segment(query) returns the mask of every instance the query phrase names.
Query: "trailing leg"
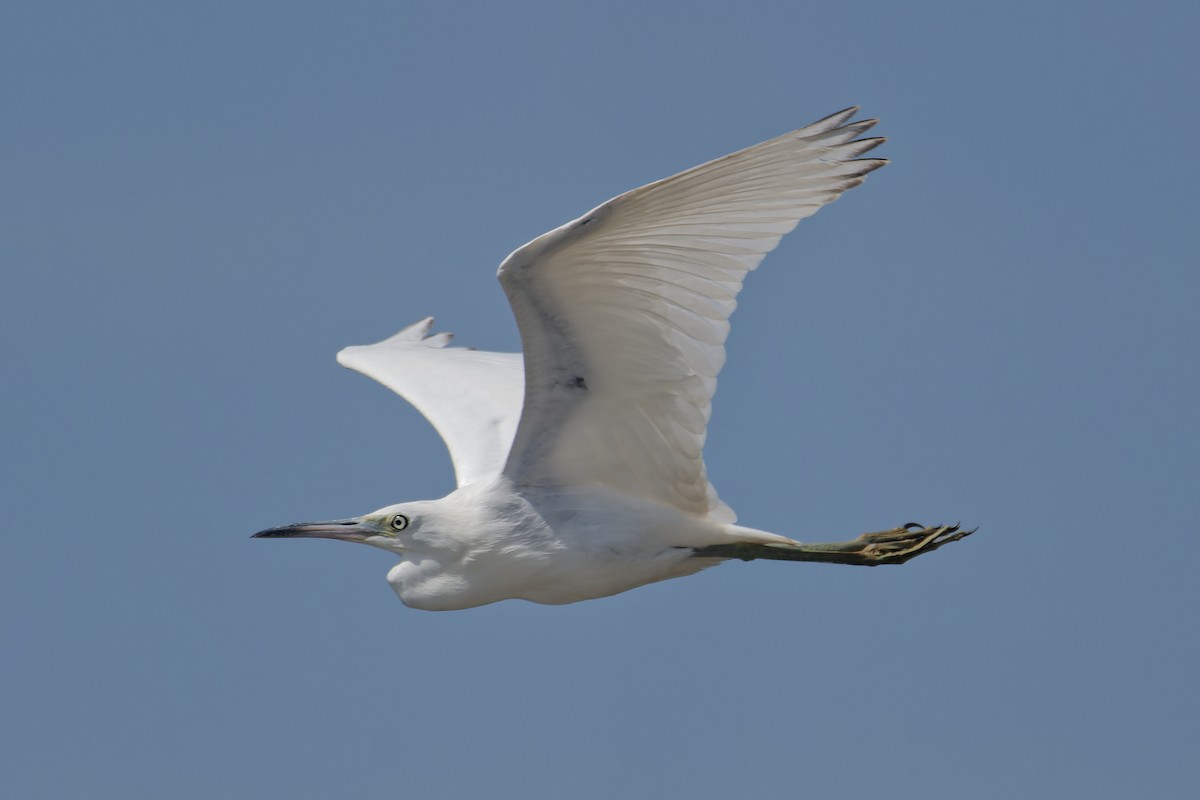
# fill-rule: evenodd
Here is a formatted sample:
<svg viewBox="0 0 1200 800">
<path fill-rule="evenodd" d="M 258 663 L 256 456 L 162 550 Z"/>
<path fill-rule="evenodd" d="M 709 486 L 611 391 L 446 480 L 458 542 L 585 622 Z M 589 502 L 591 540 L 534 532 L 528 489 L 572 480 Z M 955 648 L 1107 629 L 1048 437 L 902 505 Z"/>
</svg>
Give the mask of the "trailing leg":
<svg viewBox="0 0 1200 800">
<path fill-rule="evenodd" d="M 820 562 L 870 566 L 886 564 L 901 564 L 919 555 L 933 551 L 946 544 L 964 538 L 976 531 L 961 529 L 958 525 L 925 527 L 915 522 L 891 530 L 865 534 L 851 541 L 832 543 L 798 544 L 742 542 L 701 547 L 693 550 L 693 556 L 708 558 L 737 558 L 743 560 L 765 559 Z"/>
</svg>

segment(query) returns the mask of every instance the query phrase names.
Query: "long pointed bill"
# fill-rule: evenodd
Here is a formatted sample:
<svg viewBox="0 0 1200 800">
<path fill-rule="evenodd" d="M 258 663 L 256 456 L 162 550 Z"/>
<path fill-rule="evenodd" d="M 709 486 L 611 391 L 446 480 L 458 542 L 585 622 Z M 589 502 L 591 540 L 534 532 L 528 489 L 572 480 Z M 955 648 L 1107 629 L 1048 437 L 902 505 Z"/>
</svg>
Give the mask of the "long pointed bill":
<svg viewBox="0 0 1200 800">
<path fill-rule="evenodd" d="M 379 533 L 374 528 L 359 518 L 332 521 L 300 523 L 267 529 L 254 534 L 251 538 L 323 538 L 359 542 L 363 542 L 367 537 Z"/>
</svg>

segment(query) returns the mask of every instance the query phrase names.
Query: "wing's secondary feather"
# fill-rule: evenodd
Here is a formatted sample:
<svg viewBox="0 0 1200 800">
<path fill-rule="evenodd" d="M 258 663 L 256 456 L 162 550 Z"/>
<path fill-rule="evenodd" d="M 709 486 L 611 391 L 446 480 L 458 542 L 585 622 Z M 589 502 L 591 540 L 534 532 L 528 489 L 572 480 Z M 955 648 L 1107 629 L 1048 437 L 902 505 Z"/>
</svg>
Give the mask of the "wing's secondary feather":
<svg viewBox="0 0 1200 800">
<path fill-rule="evenodd" d="M 886 160 L 855 158 L 884 140 L 855 138 L 873 126 L 874 120 L 846 124 L 857 109 L 848 109 L 809 126 L 624 194 L 513 252 L 500 267 L 499 276 L 516 316 L 525 350 L 526 389 L 522 416 L 504 471 L 515 483 L 531 485 L 601 484 L 694 513 L 732 522 L 733 516 L 708 483 L 701 454 L 729 324 L 743 280 L 797 223 L 854 186 Z"/>
<path fill-rule="evenodd" d="M 499 474 L 506 460 L 520 416 L 524 386 L 522 358 L 519 353 L 497 353 L 447 346 L 452 337 L 447 333 L 428 335 L 434 319 L 427 318 L 374 345 L 347 347 L 338 354 L 339 363 L 375 379 L 408 400 L 433 425 L 449 449 L 459 486 Z"/>
</svg>

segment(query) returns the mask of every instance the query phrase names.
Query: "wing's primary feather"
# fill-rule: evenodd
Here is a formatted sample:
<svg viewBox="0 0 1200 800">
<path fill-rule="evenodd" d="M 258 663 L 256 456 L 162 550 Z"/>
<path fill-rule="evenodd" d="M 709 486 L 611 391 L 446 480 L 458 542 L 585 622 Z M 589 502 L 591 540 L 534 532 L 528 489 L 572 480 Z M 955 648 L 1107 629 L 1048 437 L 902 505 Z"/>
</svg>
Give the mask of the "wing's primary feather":
<svg viewBox="0 0 1200 800">
<path fill-rule="evenodd" d="M 427 336 L 434 319 L 427 318 L 374 345 L 347 347 L 337 354 L 339 363 L 373 378 L 404 397 L 428 419 L 448 446 L 459 486 L 501 473 L 518 423 L 524 388 L 522 359 L 519 353 L 497 353 L 447 346 L 452 336 L 446 333 Z"/>
<path fill-rule="evenodd" d="M 863 181 L 866 174 L 886 163 L 884 159 L 856 159 L 883 139 L 855 139 L 876 121 L 847 122 L 857 110 L 853 107 L 801 129 L 624 194 L 515 250 L 502 264 L 498 274 L 514 311 L 524 347 L 526 385 L 522 416 L 504 471 L 515 483 L 529 485 L 600 484 L 701 515 L 732 522 L 733 516 L 707 481 L 701 453 L 732 311 L 744 278 L 797 222 Z"/>
</svg>

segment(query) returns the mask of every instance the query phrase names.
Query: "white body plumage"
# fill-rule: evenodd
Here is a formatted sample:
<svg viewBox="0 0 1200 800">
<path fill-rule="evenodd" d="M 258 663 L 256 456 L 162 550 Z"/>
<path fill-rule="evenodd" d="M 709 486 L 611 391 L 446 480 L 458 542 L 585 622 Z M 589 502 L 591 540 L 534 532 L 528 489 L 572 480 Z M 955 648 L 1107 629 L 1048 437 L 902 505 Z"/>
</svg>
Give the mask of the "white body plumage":
<svg viewBox="0 0 1200 800">
<path fill-rule="evenodd" d="M 649 583 L 692 574 L 720 561 L 692 556 L 695 547 L 748 541 L 794 543 L 785 537 L 709 520 L 603 487 L 514 487 L 503 478 L 470 484 L 439 500 L 397 504 L 375 512 L 384 518 L 401 513 L 413 522 L 393 539 L 371 542 L 403 558 L 388 574 L 389 584 L 406 605 L 425 610 L 455 610 L 507 599 L 522 599 L 545 604 L 562 604 L 612 595 Z"/>
</svg>

